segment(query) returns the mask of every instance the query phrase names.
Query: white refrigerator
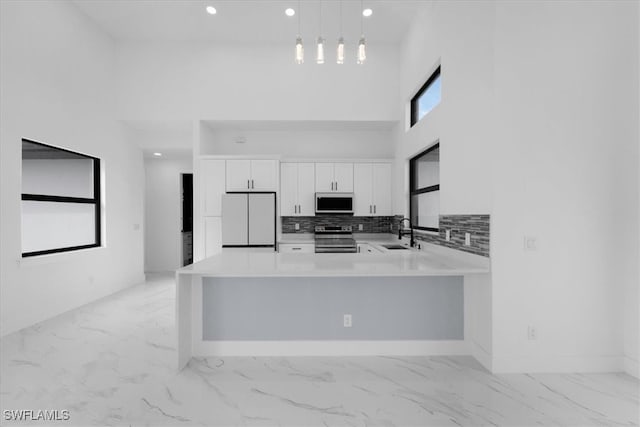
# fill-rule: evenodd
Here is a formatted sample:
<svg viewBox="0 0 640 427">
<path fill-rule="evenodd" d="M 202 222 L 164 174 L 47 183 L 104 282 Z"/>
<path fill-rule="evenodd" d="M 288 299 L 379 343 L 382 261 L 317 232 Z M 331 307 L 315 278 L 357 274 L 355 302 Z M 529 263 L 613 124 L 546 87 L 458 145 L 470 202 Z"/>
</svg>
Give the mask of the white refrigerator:
<svg viewBox="0 0 640 427">
<path fill-rule="evenodd" d="M 276 193 L 269 192 L 267 193 L 227 193 L 222 196 L 222 247 L 273 247 L 275 251 L 276 227 Z"/>
</svg>

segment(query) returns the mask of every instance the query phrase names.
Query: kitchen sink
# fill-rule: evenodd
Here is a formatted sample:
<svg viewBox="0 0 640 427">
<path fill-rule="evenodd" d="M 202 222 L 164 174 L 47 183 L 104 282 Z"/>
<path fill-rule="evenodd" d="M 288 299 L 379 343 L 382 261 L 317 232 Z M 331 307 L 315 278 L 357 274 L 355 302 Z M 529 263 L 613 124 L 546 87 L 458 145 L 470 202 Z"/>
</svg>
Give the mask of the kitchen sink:
<svg viewBox="0 0 640 427">
<path fill-rule="evenodd" d="M 408 248 L 402 245 L 396 244 L 387 244 L 383 245 L 380 245 L 383 247 L 390 250 L 408 250 Z"/>
</svg>

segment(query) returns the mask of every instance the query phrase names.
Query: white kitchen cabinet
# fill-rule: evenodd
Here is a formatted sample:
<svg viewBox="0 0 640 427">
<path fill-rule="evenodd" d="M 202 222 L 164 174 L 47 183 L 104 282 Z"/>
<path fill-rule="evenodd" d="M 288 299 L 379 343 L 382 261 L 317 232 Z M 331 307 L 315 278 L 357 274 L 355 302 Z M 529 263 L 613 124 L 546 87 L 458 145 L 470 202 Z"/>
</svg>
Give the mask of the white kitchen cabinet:
<svg viewBox="0 0 640 427">
<path fill-rule="evenodd" d="M 251 169 L 251 160 L 226 160 L 226 187 L 227 191 L 250 191 Z"/>
<path fill-rule="evenodd" d="M 222 251 L 222 217 L 204 217 L 205 257 L 210 257 Z"/>
<path fill-rule="evenodd" d="M 279 244 L 279 253 L 315 253 L 315 245 L 312 243 L 292 244 L 286 243 L 288 244 Z"/>
<path fill-rule="evenodd" d="M 391 163 L 374 163 L 372 167 L 372 181 L 373 185 L 372 190 L 372 203 L 374 207 L 374 216 L 392 216 L 392 182 Z"/>
<path fill-rule="evenodd" d="M 354 166 L 353 163 L 316 163 L 315 190 L 317 192 L 353 192 L 353 170 Z"/>
<path fill-rule="evenodd" d="M 256 191 L 277 191 L 278 165 L 278 161 L 266 159 L 264 160 L 250 160 L 251 172 L 251 190 Z"/>
<path fill-rule="evenodd" d="M 298 197 L 298 163 L 281 163 L 281 171 L 280 175 L 281 179 L 280 194 L 280 216 L 293 216 L 297 215 Z"/>
<path fill-rule="evenodd" d="M 311 216 L 315 215 L 315 167 L 314 163 L 281 163 L 281 170 L 280 208 L 282 216 Z"/>
<path fill-rule="evenodd" d="M 226 191 L 276 191 L 277 187 L 277 160 L 266 159 L 258 160 L 251 160 L 244 159 L 240 160 L 226 160 Z"/>
<path fill-rule="evenodd" d="M 221 216 L 221 197 L 225 192 L 225 160 L 203 159 L 200 162 L 200 182 L 202 199 L 202 216 Z"/>
<path fill-rule="evenodd" d="M 356 163 L 354 166 L 354 216 L 388 216 L 392 215 L 391 201 L 391 164 L 387 163 Z"/>
</svg>

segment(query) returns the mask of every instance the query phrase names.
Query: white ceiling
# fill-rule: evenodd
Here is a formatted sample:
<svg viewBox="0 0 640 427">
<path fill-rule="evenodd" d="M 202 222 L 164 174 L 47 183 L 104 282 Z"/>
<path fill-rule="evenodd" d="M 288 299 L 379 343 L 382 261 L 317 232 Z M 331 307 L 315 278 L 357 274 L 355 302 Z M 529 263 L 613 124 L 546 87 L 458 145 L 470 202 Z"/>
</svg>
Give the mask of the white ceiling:
<svg viewBox="0 0 640 427">
<path fill-rule="evenodd" d="M 337 39 L 340 32 L 340 6 L 342 2 L 343 34 L 347 42 L 355 43 L 360 34 L 361 16 L 361 0 L 300 0 L 301 16 L 297 0 L 73 0 L 71 1 L 117 41 L 249 43 L 294 43 L 298 28 L 298 14 L 301 18 L 301 35 L 306 39 L 318 37 L 320 24 L 320 5 L 322 5 L 322 35 L 329 40 Z M 364 33 L 369 42 L 399 43 L 403 38 L 413 18 L 421 7 L 432 2 L 429 0 L 364 0 L 364 7 L 373 8 L 373 16 L 364 19 Z M 205 12 L 206 5 L 214 5 L 218 12 L 215 16 Z M 283 11 L 289 7 L 296 9 L 297 15 L 288 18 Z"/>
</svg>

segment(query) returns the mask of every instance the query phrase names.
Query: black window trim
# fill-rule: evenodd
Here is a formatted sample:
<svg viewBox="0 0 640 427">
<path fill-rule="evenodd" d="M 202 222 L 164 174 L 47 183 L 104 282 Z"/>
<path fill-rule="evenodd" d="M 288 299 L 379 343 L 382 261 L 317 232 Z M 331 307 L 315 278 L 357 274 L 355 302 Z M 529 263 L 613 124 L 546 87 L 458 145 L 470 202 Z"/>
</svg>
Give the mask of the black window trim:
<svg viewBox="0 0 640 427">
<path fill-rule="evenodd" d="M 21 253 L 23 258 L 35 256 L 93 248 L 101 246 L 101 192 L 100 179 L 101 175 L 100 168 L 100 159 L 89 155 L 28 139 L 22 137 L 22 142 L 26 142 L 52 148 L 56 150 L 70 153 L 93 160 L 93 198 L 88 198 L 48 195 L 38 194 L 22 193 L 21 200 L 26 201 L 37 201 L 52 202 L 93 204 L 95 207 L 95 243 L 86 245 L 74 246 L 35 251 Z"/>
<path fill-rule="evenodd" d="M 423 85 L 412 98 L 410 102 L 410 127 L 413 127 L 419 120 L 418 116 L 419 108 L 418 102 L 420 97 L 424 94 L 433 82 L 440 76 L 441 72 L 441 66 L 440 64 Z"/>
<path fill-rule="evenodd" d="M 430 192 L 439 191 L 440 189 L 440 184 L 438 184 L 426 187 L 416 188 L 415 173 L 415 164 L 418 159 L 432 151 L 439 149 L 440 144 L 438 140 L 430 147 L 414 156 L 410 160 L 410 171 L 409 205 L 409 216 L 411 219 L 413 212 L 413 196 Z M 439 232 L 439 227 L 424 227 L 412 224 L 413 229 L 434 232 Z"/>
</svg>

